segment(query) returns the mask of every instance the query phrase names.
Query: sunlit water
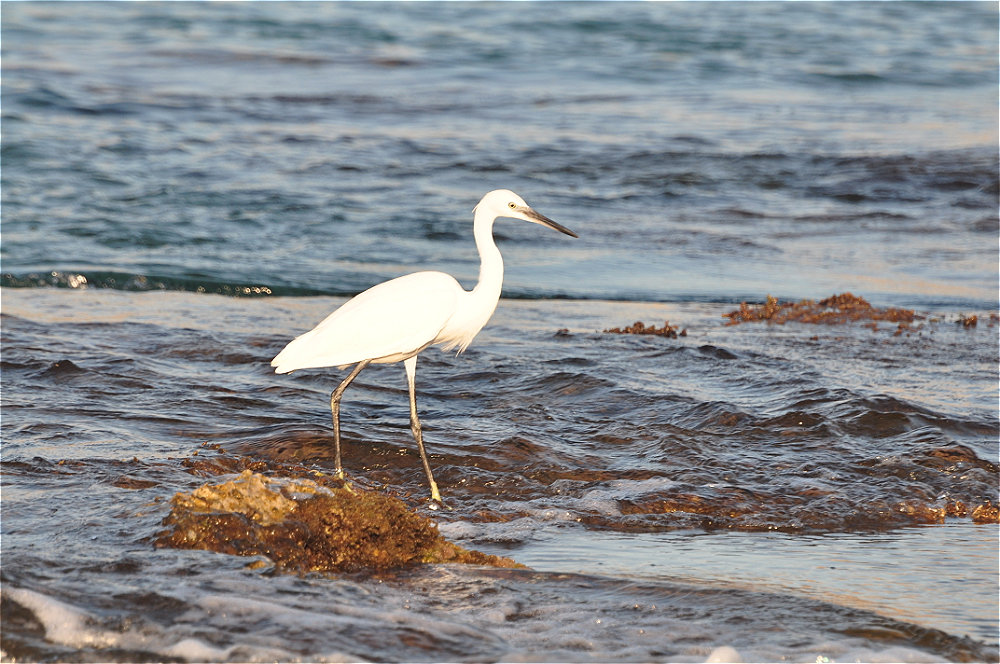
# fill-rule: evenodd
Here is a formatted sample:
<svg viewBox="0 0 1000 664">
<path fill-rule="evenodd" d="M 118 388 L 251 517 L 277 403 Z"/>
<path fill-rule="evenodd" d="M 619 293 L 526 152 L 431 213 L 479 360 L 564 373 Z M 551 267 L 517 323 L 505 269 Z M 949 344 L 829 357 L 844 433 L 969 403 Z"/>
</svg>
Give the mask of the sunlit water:
<svg viewBox="0 0 1000 664">
<path fill-rule="evenodd" d="M 670 660 L 997 660 L 997 529 L 958 510 L 997 501 L 997 13 L 991 4 L 263 4 L 3 4 L 2 422 L 4 659 L 16 660 Z M 377 576 L 291 578 L 248 569 L 246 559 L 152 547 L 171 496 L 206 482 L 184 463 L 208 441 L 230 454 L 332 467 L 328 397 L 340 374 L 324 369 L 276 377 L 267 363 L 280 348 L 351 295 L 382 279 L 425 267 L 450 271 L 471 287 L 477 269 L 470 210 L 485 190 L 512 187 L 540 211 L 580 233 L 579 241 L 511 220 L 496 224 L 508 271 L 498 313 L 465 354 L 423 353 L 416 376 L 427 444 L 449 511 L 430 512 L 445 534 L 470 547 L 514 557 L 533 572 L 433 567 Z M 402 367 L 366 370 L 344 399 L 345 465 L 357 482 L 402 494 L 422 510 L 426 486 L 410 434 Z M 822 297 L 849 290 L 882 305 L 914 307 L 926 316 L 898 334 L 896 326 L 724 325 L 722 315 L 743 299 Z M 687 328 L 679 339 L 603 334 L 638 320 Z"/>
</svg>

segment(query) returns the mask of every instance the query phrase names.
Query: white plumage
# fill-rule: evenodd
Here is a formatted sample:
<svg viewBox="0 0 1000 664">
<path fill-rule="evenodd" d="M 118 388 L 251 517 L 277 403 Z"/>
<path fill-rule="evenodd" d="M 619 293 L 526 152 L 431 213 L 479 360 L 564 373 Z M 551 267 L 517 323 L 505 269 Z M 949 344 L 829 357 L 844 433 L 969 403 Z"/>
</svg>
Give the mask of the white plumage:
<svg viewBox="0 0 1000 664">
<path fill-rule="evenodd" d="M 519 196 L 508 190 L 495 190 L 485 195 L 474 210 L 474 234 L 481 261 L 479 281 L 473 291 L 465 291 L 453 277 L 442 272 L 428 271 L 409 274 L 374 286 L 354 297 L 332 313 L 314 328 L 291 341 L 270 363 L 280 375 L 300 369 L 358 364 L 331 396 L 335 441 L 335 462 L 338 475 L 343 475 L 340 459 L 339 404 L 345 388 L 368 364 L 404 361 L 409 385 L 411 425 L 428 479 L 433 501 L 441 501 L 424 449 L 416 409 L 414 380 L 417 354 L 432 344 L 463 351 L 491 317 L 499 300 L 503 275 L 502 257 L 493 240 L 492 225 L 498 217 L 510 217 L 541 224 L 575 237 L 573 232 L 531 209 Z"/>
<path fill-rule="evenodd" d="M 467 294 L 452 276 L 439 272 L 420 272 L 403 276 L 377 285 L 357 295 L 332 313 L 314 328 L 293 340 L 271 361 L 277 373 L 281 374 L 300 369 L 347 365 L 369 359 L 374 363 L 389 363 L 406 359 L 430 345 L 450 340 L 443 333 L 456 309 L 459 298 Z M 393 301 L 392 315 L 388 321 L 381 303 Z"/>
</svg>

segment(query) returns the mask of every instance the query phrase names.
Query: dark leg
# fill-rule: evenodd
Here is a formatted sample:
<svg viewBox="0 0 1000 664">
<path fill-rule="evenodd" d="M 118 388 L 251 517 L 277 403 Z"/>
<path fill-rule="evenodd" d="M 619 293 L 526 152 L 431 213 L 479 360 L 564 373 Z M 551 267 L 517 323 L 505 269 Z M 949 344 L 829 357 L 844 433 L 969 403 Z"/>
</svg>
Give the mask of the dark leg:
<svg viewBox="0 0 1000 664">
<path fill-rule="evenodd" d="M 433 478 L 431 469 L 425 451 L 420 424 L 417 413 L 415 390 L 415 379 L 416 355 L 404 361 L 408 382 L 410 410 L 410 420 L 411 430 L 417 443 L 424 469 L 428 479 L 432 500 L 442 503 L 441 497 L 436 483 Z"/>
<path fill-rule="evenodd" d="M 341 462 L 340 429 L 339 414 L 340 406 L 340 402 L 344 392 L 349 385 L 358 375 L 362 370 L 370 364 L 370 360 L 365 360 L 358 363 L 352 371 L 332 394 L 330 403 L 334 430 L 335 442 L 335 473 L 337 477 L 342 479 L 344 475 Z"/>
</svg>

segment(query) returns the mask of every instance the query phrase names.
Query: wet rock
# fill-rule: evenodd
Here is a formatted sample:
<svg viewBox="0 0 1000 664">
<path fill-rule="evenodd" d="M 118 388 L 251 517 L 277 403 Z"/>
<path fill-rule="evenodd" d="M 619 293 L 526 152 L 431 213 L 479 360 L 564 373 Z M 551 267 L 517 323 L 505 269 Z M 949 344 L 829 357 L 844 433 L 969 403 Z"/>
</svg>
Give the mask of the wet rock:
<svg viewBox="0 0 1000 664">
<path fill-rule="evenodd" d="M 994 504 L 989 500 L 988 500 L 972 509 L 971 516 L 973 521 L 977 523 L 1000 523 L 1000 506 Z"/>
<path fill-rule="evenodd" d="M 144 480 L 124 475 L 116 479 L 112 484 L 114 486 L 119 488 L 140 490 L 157 486 L 157 482 L 149 480 Z"/>
<path fill-rule="evenodd" d="M 205 484 L 189 494 L 179 493 L 172 500 L 172 510 L 163 523 L 169 528 L 158 535 L 156 546 L 186 549 L 205 549 L 229 554 L 248 556 L 262 555 L 270 558 L 279 569 L 295 573 L 381 570 L 420 563 L 460 563 L 510 567 L 524 567 L 511 560 L 464 549 L 445 540 L 430 519 L 411 510 L 400 499 L 357 488 L 330 488 L 304 478 L 269 478 L 247 469 L 232 480 L 218 484 Z"/>
<path fill-rule="evenodd" d="M 768 294 L 764 305 L 749 305 L 745 302 L 741 303 L 740 308 L 722 315 L 728 319 L 727 325 L 735 325 L 740 323 L 764 321 L 780 324 L 791 321 L 814 324 L 841 324 L 859 321 L 884 321 L 898 323 L 901 330 L 917 319 L 923 318 L 912 310 L 896 308 L 875 308 L 864 298 L 848 293 L 841 293 L 816 302 L 807 298 L 796 303 L 782 302 Z"/>
<path fill-rule="evenodd" d="M 669 324 L 669 321 L 665 321 L 663 326 L 659 328 L 654 325 L 645 325 L 642 321 L 637 321 L 630 326 L 605 329 L 603 333 L 618 334 L 653 335 L 662 336 L 669 338 L 687 337 L 687 330 L 683 329 L 678 332 L 679 326 Z"/>
</svg>

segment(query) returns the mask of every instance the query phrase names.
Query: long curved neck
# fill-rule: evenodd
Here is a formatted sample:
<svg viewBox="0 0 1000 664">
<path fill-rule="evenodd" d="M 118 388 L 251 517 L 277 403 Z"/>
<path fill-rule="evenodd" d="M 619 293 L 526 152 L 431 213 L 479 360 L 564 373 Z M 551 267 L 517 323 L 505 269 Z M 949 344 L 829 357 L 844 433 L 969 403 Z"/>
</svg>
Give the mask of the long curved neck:
<svg viewBox="0 0 1000 664">
<path fill-rule="evenodd" d="M 474 235 L 481 261 L 479 281 L 472 291 L 466 291 L 456 311 L 438 337 L 438 341 L 443 344 L 445 349 L 458 347 L 459 352 L 463 351 L 491 317 L 498 303 L 503 279 L 503 264 L 501 255 L 493 239 L 492 230 L 496 216 L 477 207 L 474 219 Z"/>
<path fill-rule="evenodd" d="M 472 292 L 479 297 L 496 302 L 499 298 L 501 292 L 503 277 L 503 263 L 501 254 L 495 243 L 493 236 L 493 225 L 496 217 L 488 212 L 477 208 L 474 218 L 474 237 L 481 261 L 479 280 Z"/>
</svg>

